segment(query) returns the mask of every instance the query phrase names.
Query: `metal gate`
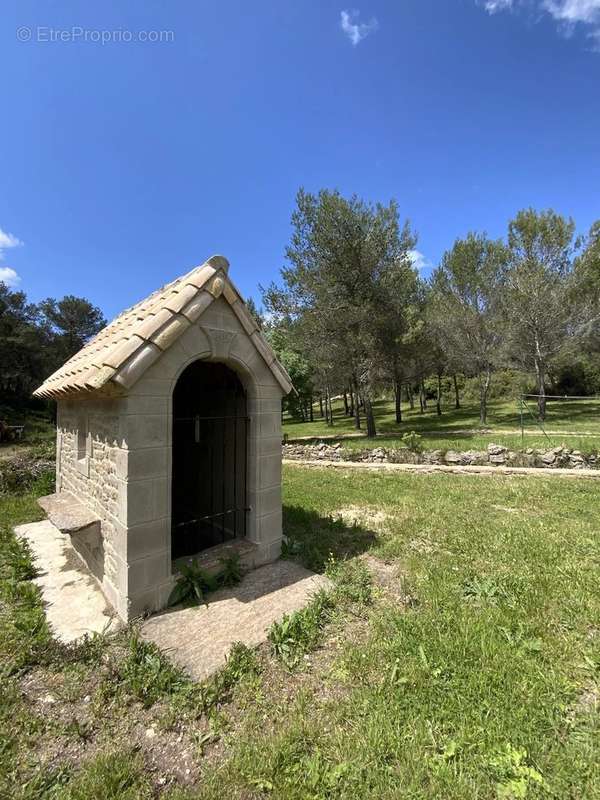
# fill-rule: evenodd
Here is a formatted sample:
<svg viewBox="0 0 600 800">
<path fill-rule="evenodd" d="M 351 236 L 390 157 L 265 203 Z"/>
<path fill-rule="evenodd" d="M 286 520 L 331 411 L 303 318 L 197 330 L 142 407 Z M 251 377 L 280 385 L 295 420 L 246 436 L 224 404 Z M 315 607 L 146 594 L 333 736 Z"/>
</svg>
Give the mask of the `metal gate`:
<svg viewBox="0 0 600 800">
<path fill-rule="evenodd" d="M 192 555 L 217 544 L 246 535 L 247 501 L 247 438 L 249 419 L 246 413 L 246 397 L 236 375 L 222 365 L 205 365 L 230 372 L 233 380 L 224 373 L 211 376 L 213 380 L 225 378 L 216 388 L 203 382 L 194 393 L 183 398 L 179 404 L 184 407 L 182 416 L 175 415 L 173 421 L 172 553 L 173 559 Z M 225 413 L 217 414 L 189 414 L 190 406 L 196 406 L 205 411 L 209 404 Z"/>
</svg>

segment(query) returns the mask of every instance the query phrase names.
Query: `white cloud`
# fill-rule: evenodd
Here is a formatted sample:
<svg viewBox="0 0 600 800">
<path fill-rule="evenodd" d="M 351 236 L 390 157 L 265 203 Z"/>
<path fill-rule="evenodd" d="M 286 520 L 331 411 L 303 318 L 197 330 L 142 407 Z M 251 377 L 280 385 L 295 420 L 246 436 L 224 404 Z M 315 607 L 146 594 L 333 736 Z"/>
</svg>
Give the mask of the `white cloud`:
<svg viewBox="0 0 600 800">
<path fill-rule="evenodd" d="M 379 26 L 377 19 L 373 18 L 367 23 L 362 23 L 358 22 L 359 10 L 341 10 L 340 25 L 343 32 L 347 35 L 353 46 L 357 45 L 370 34 L 376 31 Z"/>
<path fill-rule="evenodd" d="M 23 244 L 18 238 L 11 234 L 4 231 L 0 227 L 0 259 L 3 258 L 5 249 L 17 247 Z"/>
<path fill-rule="evenodd" d="M 17 272 L 13 269 L 9 267 L 0 267 L 0 283 L 4 283 L 8 286 L 12 288 L 16 287 L 20 283 L 21 279 Z"/>
<path fill-rule="evenodd" d="M 408 254 L 413 266 L 419 271 L 430 268 L 432 265 L 430 261 L 418 250 L 415 249 L 408 252 L 410 253 Z"/>
<path fill-rule="evenodd" d="M 490 14 L 494 14 L 498 12 L 512 9 L 513 5 L 513 0 L 485 0 L 483 4 L 485 8 Z"/>
<path fill-rule="evenodd" d="M 557 20 L 571 24 L 582 23 L 596 26 L 600 24 L 600 0 L 543 0 L 543 8 Z"/>
<path fill-rule="evenodd" d="M 549 15 L 558 23 L 563 32 L 570 34 L 577 25 L 582 26 L 587 32 L 588 36 L 600 42 L 600 0 L 476 0 L 491 14 L 503 11 L 515 11 L 519 8 L 528 8 Z"/>
</svg>

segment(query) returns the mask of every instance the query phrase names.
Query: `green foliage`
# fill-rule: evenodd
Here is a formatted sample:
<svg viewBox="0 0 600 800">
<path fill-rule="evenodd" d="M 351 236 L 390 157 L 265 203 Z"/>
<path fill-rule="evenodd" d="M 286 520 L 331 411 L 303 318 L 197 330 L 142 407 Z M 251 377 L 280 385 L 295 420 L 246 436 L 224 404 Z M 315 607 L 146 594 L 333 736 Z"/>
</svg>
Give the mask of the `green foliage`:
<svg viewBox="0 0 600 800">
<path fill-rule="evenodd" d="M 496 789 L 498 798 L 508 800 L 516 800 L 527 797 L 530 788 L 536 786 L 547 789 L 542 774 L 536 769 L 527 763 L 528 753 L 524 748 L 516 748 L 507 742 L 504 750 L 500 750 L 496 756 L 491 759 L 489 763 L 497 777 Z"/>
<path fill-rule="evenodd" d="M 335 585 L 333 596 L 336 603 L 349 603 L 359 606 L 369 605 L 372 601 L 373 582 L 371 574 L 365 563 L 357 558 L 338 561 L 331 557 L 327 566 L 327 574 L 333 581 Z"/>
<path fill-rule="evenodd" d="M 133 752 L 101 754 L 86 764 L 82 768 L 64 788 L 56 790 L 51 796 L 53 800 L 150 800 L 154 795 L 151 784 L 144 769 L 143 761 L 140 753 Z"/>
<path fill-rule="evenodd" d="M 179 567 L 179 574 L 177 577 L 176 584 L 170 595 L 168 603 L 171 607 L 182 603 L 195 604 L 201 604 L 205 602 L 205 593 L 214 591 L 219 587 L 219 582 L 216 575 L 209 573 L 200 567 L 195 560 L 188 564 L 181 564 Z"/>
<path fill-rule="evenodd" d="M 423 440 L 421 436 L 414 431 L 409 432 L 411 433 L 406 433 L 401 437 L 400 442 L 401 446 L 406 448 L 414 453 L 421 453 L 424 448 Z"/>
<path fill-rule="evenodd" d="M 187 680 L 181 671 L 175 667 L 167 660 L 156 646 L 143 640 L 136 629 L 132 629 L 128 635 L 128 649 L 126 657 L 116 664 L 114 672 L 110 676 L 107 682 L 117 685 L 122 684 L 127 691 L 142 702 L 145 707 L 149 707 L 163 697 L 178 691 L 186 684 Z M 110 692 L 110 684 L 105 687 Z"/>
<path fill-rule="evenodd" d="M 48 494 L 53 491 L 54 475 L 54 464 L 48 459 L 36 457 L 30 453 L 26 452 L 15 456 L 9 459 L 0 460 L 0 494 L 22 494 L 32 490 L 37 483 L 39 489 L 35 494 Z"/>
<path fill-rule="evenodd" d="M 242 580 L 243 573 L 240 561 L 240 557 L 238 553 L 232 553 L 219 559 L 221 565 L 221 569 L 217 574 L 217 580 L 219 584 L 225 587 L 231 587 L 238 584 Z"/>
<path fill-rule="evenodd" d="M 290 669 L 296 667 L 305 653 L 315 648 L 320 641 L 322 629 L 330 617 L 333 606 L 332 597 L 326 591 L 319 591 L 305 608 L 283 617 L 281 621 L 273 623 L 269 631 L 268 637 L 274 654 Z"/>
<path fill-rule="evenodd" d="M 232 553 L 219 559 L 222 568 L 217 573 L 210 573 L 200 567 L 197 561 L 193 560 L 189 563 L 180 565 L 176 584 L 169 598 L 169 606 L 177 605 L 182 603 L 197 604 L 206 603 L 205 595 L 221 587 L 231 587 L 240 582 L 243 574 L 239 553 Z"/>
</svg>

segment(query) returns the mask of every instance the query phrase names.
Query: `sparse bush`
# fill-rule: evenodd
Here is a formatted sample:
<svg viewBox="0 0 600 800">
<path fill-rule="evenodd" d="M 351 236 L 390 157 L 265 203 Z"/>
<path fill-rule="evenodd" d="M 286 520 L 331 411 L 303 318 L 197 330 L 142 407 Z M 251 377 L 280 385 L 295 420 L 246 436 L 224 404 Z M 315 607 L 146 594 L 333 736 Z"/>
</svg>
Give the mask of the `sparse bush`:
<svg viewBox="0 0 600 800">
<path fill-rule="evenodd" d="M 401 437 L 401 441 L 404 447 L 405 447 L 413 453 L 420 453 L 424 450 L 422 437 L 414 431 L 409 432 L 411 433 L 406 433 Z"/>
<path fill-rule="evenodd" d="M 40 493 L 50 493 L 54 491 L 54 462 L 44 457 L 39 457 L 29 452 L 0 461 L 0 494 L 23 494 L 33 489 L 40 490 Z"/>
</svg>

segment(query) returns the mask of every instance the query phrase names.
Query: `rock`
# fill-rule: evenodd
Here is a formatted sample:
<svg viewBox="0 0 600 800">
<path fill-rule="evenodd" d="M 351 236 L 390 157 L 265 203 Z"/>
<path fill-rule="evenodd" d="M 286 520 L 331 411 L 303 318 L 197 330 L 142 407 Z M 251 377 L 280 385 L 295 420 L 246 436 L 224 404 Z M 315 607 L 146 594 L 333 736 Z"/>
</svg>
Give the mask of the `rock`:
<svg viewBox="0 0 600 800">
<path fill-rule="evenodd" d="M 502 465 L 506 463 L 506 457 L 505 453 L 499 453 L 497 454 L 493 454 L 489 455 L 489 461 L 491 464 Z"/>
<path fill-rule="evenodd" d="M 556 459 L 556 455 L 553 451 L 549 451 L 542 454 L 541 459 L 543 463 L 547 465 L 551 465 L 555 463 Z"/>
<path fill-rule="evenodd" d="M 445 455 L 444 461 L 448 464 L 457 464 L 461 462 L 461 455 L 455 451 L 449 450 Z"/>
<path fill-rule="evenodd" d="M 507 452 L 507 448 L 496 444 L 490 443 L 488 446 L 487 451 L 490 456 L 498 456 L 502 454 Z"/>
</svg>

